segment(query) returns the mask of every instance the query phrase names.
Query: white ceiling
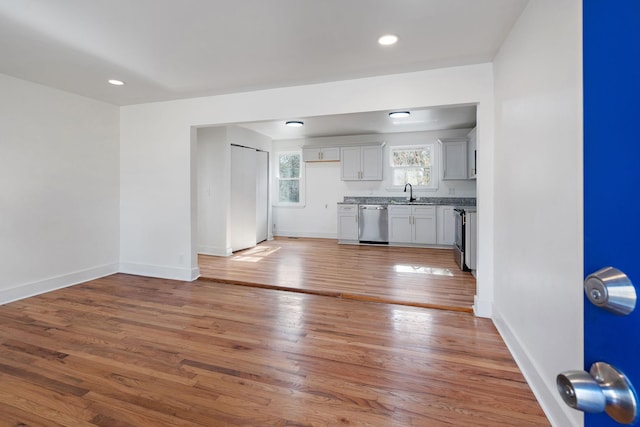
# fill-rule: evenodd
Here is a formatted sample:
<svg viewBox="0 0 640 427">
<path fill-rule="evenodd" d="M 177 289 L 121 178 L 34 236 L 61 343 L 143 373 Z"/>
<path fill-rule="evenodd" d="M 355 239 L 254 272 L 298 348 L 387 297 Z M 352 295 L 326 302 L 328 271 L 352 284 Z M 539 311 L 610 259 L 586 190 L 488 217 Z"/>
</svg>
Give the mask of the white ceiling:
<svg viewBox="0 0 640 427">
<path fill-rule="evenodd" d="M 125 105 L 339 80 L 485 62 L 490 62 L 528 0 L 161 0 L 1 0 L 0 5 L 0 73 L 9 75 L 118 105 Z M 317 136 L 331 134 L 377 133 L 397 128 L 385 121 L 371 124 L 373 117 L 352 115 L 349 122 L 340 117 L 328 116 L 316 121 L 306 117 L 307 126 L 298 131 L 300 136 Z M 386 33 L 396 33 L 400 39 L 396 45 L 384 47 L 377 44 L 377 38 Z M 246 125 L 285 138 L 275 123 Z M 438 121 L 450 127 L 461 126 L 451 121 L 464 120 L 459 114 L 447 119 L 443 114 L 456 112 L 450 109 L 438 115 Z M 116 87 L 108 84 L 107 79 L 125 80 L 126 86 Z M 421 123 L 433 127 L 435 122 L 424 119 Z M 424 130 L 417 124 L 410 130 Z"/>
<path fill-rule="evenodd" d="M 389 111 L 375 111 L 359 113 L 310 117 L 297 117 L 288 119 L 304 121 L 304 128 L 293 128 L 285 126 L 285 120 L 244 123 L 236 124 L 242 127 L 247 128 L 268 136 L 275 140 L 337 136 L 426 131 L 452 129 L 468 129 L 474 127 L 476 123 L 476 106 L 456 106 L 452 107 L 410 109 L 411 116 L 405 118 L 393 119 L 388 116 Z"/>
</svg>

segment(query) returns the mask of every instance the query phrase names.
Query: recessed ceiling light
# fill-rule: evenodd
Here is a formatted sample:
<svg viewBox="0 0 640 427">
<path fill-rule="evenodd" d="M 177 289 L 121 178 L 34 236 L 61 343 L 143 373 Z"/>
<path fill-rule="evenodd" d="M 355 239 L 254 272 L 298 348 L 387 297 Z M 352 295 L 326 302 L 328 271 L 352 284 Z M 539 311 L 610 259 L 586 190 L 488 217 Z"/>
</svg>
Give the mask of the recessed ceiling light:
<svg viewBox="0 0 640 427">
<path fill-rule="evenodd" d="M 111 85 L 121 86 L 125 84 L 123 81 L 115 79 L 111 79 L 107 81 L 109 82 L 107 83 L 113 84 Z"/>
<path fill-rule="evenodd" d="M 288 121 L 284 124 L 287 126 L 292 127 L 301 127 L 305 124 L 301 121 Z"/>
<path fill-rule="evenodd" d="M 408 111 L 397 111 L 393 112 L 390 112 L 389 115 L 390 118 L 405 118 L 410 116 L 410 112 Z"/>
<path fill-rule="evenodd" d="M 378 41 L 379 44 L 384 46 L 391 45 L 395 44 L 398 40 L 398 36 L 391 34 L 387 34 L 389 35 L 384 35 L 379 38 Z"/>
</svg>

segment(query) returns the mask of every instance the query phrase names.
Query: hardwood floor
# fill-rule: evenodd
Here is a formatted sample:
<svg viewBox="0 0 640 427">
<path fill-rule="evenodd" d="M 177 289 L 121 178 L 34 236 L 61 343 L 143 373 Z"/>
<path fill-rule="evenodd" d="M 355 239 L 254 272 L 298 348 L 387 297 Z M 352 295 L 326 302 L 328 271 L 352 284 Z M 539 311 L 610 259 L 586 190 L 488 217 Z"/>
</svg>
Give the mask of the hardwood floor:
<svg viewBox="0 0 640 427">
<path fill-rule="evenodd" d="M 378 246 L 340 245 L 334 239 L 279 238 L 260 244 L 254 248 L 237 252 L 232 257 L 199 256 L 201 279 L 227 283 L 290 290 L 321 295 L 458 311 L 471 312 L 476 288 L 475 278 L 468 272 L 461 271 L 454 262 L 452 250 L 444 249 L 410 248 Z"/>
<path fill-rule="evenodd" d="M 0 306 L 0 426 L 338 426 L 549 426 L 548 422 L 491 322 L 465 313 L 350 300 L 201 281 L 189 283 L 118 274 Z"/>
</svg>

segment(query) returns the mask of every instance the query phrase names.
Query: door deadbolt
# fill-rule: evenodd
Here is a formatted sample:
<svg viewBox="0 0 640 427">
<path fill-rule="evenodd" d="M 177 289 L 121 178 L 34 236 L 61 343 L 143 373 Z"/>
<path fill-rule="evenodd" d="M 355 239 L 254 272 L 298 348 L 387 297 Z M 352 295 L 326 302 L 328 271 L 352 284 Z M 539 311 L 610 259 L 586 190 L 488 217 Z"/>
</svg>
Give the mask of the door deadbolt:
<svg viewBox="0 0 640 427">
<path fill-rule="evenodd" d="M 558 375 L 556 381 L 558 391 L 566 404 L 573 408 L 584 412 L 595 413 L 600 413 L 604 411 L 613 419 L 622 424 L 634 424 L 638 419 L 638 401 L 636 393 L 628 378 L 620 371 L 614 367 L 604 362 L 596 362 L 591 367 L 589 373 L 577 370 L 564 372 Z"/>
<path fill-rule="evenodd" d="M 619 315 L 627 315 L 634 311 L 637 298 L 635 288 L 632 282 L 624 273 L 617 269 L 612 267 L 606 267 L 591 274 L 584 280 L 584 287 L 585 293 L 590 302 L 599 307 Z"/>
</svg>

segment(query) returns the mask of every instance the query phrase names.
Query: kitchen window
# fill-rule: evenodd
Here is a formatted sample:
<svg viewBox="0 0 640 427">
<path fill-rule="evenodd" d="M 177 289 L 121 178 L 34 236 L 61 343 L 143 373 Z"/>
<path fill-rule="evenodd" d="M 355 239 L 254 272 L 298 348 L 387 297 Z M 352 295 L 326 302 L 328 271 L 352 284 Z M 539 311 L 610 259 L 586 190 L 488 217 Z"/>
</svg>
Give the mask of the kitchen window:
<svg viewBox="0 0 640 427">
<path fill-rule="evenodd" d="M 277 173 L 276 179 L 277 183 L 277 205 L 292 205 L 294 206 L 302 205 L 304 201 L 302 180 L 304 163 L 303 165 L 301 152 L 281 152 L 276 155 L 277 161 L 276 169 Z"/>
<path fill-rule="evenodd" d="M 423 145 L 390 147 L 389 156 L 390 162 L 392 186 L 399 187 L 409 183 L 415 188 L 432 189 L 436 189 L 437 185 L 434 167 L 435 159 L 435 144 L 425 144 Z"/>
</svg>

